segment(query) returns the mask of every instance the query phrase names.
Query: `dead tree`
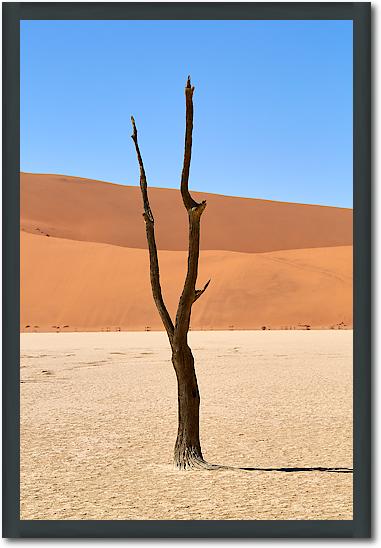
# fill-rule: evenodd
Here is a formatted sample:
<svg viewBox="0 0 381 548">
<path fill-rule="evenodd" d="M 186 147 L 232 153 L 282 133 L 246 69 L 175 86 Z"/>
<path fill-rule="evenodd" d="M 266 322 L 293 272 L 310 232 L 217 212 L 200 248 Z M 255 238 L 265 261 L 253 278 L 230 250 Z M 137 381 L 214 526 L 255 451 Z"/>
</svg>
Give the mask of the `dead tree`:
<svg viewBox="0 0 381 548">
<path fill-rule="evenodd" d="M 153 296 L 157 308 L 168 336 L 172 351 L 172 361 L 178 382 L 178 431 L 174 451 L 174 462 L 176 467 L 180 469 L 187 469 L 195 467 L 208 468 L 215 467 L 205 462 L 202 453 L 199 434 L 199 417 L 200 397 L 194 365 L 194 359 L 188 343 L 188 336 L 192 307 L 194 303 L 206 290 L 210 282 L 210 279 L 202 289 L 196 289 L 199 256 L 200 226 L 201 216 L 206 206 L 206 201 L 196 202 L 189 193 L 188 185 L 192 145 L 193 117 L 193 96 L 194 90 L 189 77 L 185 88 L 186 108 L 186 124 L 184 157 L 180 188 L 183 202 L 188 214 L 189 226 L 188 268 L 174 324 L 163 300 L 160 282 L 158 257 L 154 229 L 154 220 L 149 201 L 146 176 L 138 142 L 138 136 L 134 118 L 131 117 L 133 129 L 132 138 L 134 142 L 140 170 L 140 185 L 143 201 L 144 210 L 143 215 L 145 221 L 150 263 L 150 278 Z"/>
</svg>

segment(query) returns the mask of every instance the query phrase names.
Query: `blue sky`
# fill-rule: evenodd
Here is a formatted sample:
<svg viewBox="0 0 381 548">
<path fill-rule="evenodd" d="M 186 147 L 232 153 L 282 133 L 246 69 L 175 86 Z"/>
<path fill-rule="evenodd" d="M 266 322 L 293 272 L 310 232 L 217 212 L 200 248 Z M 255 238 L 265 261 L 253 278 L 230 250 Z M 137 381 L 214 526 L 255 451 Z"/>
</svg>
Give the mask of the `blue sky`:
<svg viewBox="0 0 381 548">
<path fill-rule="evenodd" d="M 231 195 L 307 203 L 352 207 L 352 21 L 21 21 L 21 171 L 66 174 L 132 185 L 139 184 L 138 171 L 131 135 L 130 114 L 135 116 L 149 185 L 177 188 L 180 180 L 184 140 L 184 88 L 187 75 L 191 75 L 195 90 L 194 142 L 190 181 L 191 189 Z"/>
</svg>

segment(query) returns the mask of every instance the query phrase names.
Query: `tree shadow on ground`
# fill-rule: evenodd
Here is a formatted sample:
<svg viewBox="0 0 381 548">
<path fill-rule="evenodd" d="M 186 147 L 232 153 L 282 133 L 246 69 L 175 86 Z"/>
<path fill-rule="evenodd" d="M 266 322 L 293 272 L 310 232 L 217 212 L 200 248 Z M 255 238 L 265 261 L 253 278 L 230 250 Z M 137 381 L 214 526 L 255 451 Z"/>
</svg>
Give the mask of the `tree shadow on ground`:
<svg viewBox="0 0 381 548">
<path fill-rule="evenodd" d="M 313 472 L 317 471 L 319 472 L 342 473 L 353 473 L 353 469 L 337 467 L 333 468 L 323 467 L 292 467 L 270 468 L 248 467 L 239 467 L 239 470 L 252 471 L 261 471 L 292 472 Z"/>
</svg>

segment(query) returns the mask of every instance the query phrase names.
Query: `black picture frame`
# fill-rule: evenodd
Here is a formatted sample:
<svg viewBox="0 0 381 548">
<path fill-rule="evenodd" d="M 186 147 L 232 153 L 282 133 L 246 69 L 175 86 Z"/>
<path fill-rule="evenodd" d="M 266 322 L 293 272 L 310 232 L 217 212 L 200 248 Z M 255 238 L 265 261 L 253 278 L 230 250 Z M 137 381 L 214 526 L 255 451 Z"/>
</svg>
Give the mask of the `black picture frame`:
<svg viewBox="0 0 381 548">
<path fill-rule="evenodd" d="M 48 537 L 53 538 L 256 538 L 369 538 L 371 534 L 371 4 L 367 2 L 343 3 L 192 3 L 47 3 L 12 2 L 3 4 L 3 465 L 3 536 L 10 538 Z M 20 103 L 20 43 L 19 22 L 26 19 L 216 19 L 311 19 L 353 19 L 354 45 L 353 49 L 354 77 L 353 131 L 354 171 L 353 189 L 354 205 L 354 467 L 354 518 L 349 521 L 298 520 L 276 521 L 82 521 L 20 520 L 19 427 L 20 412 L 19 397 L 19 337 L 20 271 L 19 243 Z"/>
</svg>

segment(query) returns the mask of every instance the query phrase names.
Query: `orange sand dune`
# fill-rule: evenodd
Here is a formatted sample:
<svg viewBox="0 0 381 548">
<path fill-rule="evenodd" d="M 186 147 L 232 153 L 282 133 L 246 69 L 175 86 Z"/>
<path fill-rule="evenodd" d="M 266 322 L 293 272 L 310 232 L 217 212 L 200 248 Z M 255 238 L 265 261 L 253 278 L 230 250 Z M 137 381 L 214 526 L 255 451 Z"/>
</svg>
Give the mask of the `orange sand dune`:
<svg viewBox="0 0 381 548">
<path fill-rule="evenodd" d="M 141 214 L 142 208 L 139 188 L 118 185 L 85 179 L 55 175 L 21 174 L 21 230 L 35 234 L 44 234 L 67 239 L 106 243 L 131 248 L 146 248 L 145 230 Z M 221 250 L 243 252 L 265 252 L 279 250 L 344 246 L 352 245 L 352 210 L 339 208 L 230 197 L 212 194 L 194 193 L 197 200 L 206 199 L 208 203 L 202 223 L 201 248 L 205 250 Z M 152 208 L 154 212 L 158 247 L 164 250 L 185 250 L 187 246 L 187 216 L 178 190 L 151 188 L 150 193 Z"/>
<path fill-rule="evenodd" d="M 254 254 L 225 251 L 205 251 L 201 252 L 199 278 L 200 286 L 211 277 L 212 281 L 206 293 L 194 304 L 191 329 L 240 329 L 301 327 L 306 324 L 314 328 L 328 328 L 340 325 L 348 327 L 352 325 L 352 246 L 341 246 L 310 249 L 303 249 Z M 92 243 L 21 233 L 21 330 L 26 331 L 50 331 L 59 326 L 62 331 L 121 330 L 163 329 L 152 299 L 149 278 L 148 255 L 146 249 L 131 249 L 99 243 Z M 186 266 L 186 251 L 160 251 L 162 287 L 170 312 L 174 314 Z"/>
</svg>

